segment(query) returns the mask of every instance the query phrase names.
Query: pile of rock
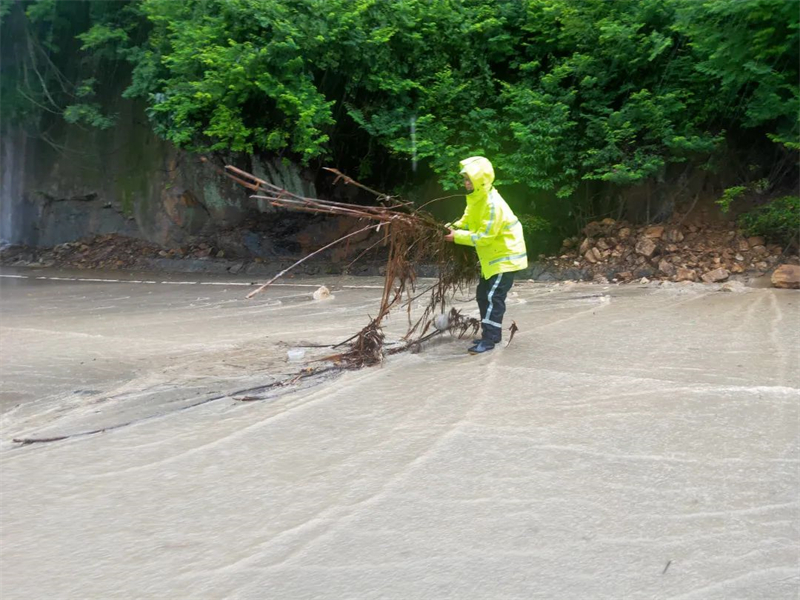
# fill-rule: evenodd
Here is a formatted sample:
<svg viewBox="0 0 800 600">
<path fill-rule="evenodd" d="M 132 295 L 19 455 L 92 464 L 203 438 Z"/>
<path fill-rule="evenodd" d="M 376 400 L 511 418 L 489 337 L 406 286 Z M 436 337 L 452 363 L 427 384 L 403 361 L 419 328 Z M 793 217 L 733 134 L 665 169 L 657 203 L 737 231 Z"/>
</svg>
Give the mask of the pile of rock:
<svg viewBox="0 0 800 600">
<path fill-rule="evenodd" d="M 310 245 L 311 250 L 298 241 L 290 240 L 287 247 L 280 247 L 273 243 L 269 235 L 246 229 L 231 229 L 214 232 L 206 236 L 186 239 L 180 247 L 168 248 L 140 239 L 117 234 L 100 235 L 74 242 L 63 243 L 51 248 L 20 246 L 0 247 L 0 264 L 19 267 L 52 267 L 72 269 L 131 270 L 137 271 L 168 270 L 195 272 L 224 272 L 237 273 L 253 266 L 255 271 L 263 267 L 268 273 L 273 268 L 282 268 L 323 245 L 318 239 L 310 241 L 299 235 L 292 236 Z M 302 272 L 313 274 L 322 270 L 327 273 L 340 272 L 342 264 L 347 264 L 360 254 L 366 244 L 373 245 L 372 238 L 361 239 L 354 235 L 355 242 L 349 247 L 345 244 L 306 264 Z M 380 248 L 360 261 L 353 273 L 377 274 L 378 266 L 368 259 L 380 255 Z"/>
<path fill-rule="evenodd" d="M 80 269 L 134 269 L 144 267 L 150 259 L 168 255 L 160 246 L 143 240 L 115 234 L 97 236 L 85 240 L 60 244 L 51 248 L 7 247 L 0 254 L 0 260 L 3 264 L 25 266 L 29 265 L 66 267 Z"/>
<path fill-rule="evenodd" d="M 251 258 L 254 253 L 247 243 L 250 239 L 240 240 L 242 236 L 234 237 L 228 232 L 224 232 L 204 240 L 199 239 L 191 240 L 181 247 L 166 248 L 144 240 L 117 234 L 100 235 L 74 242 L 60 244 L 51 248 L 8 247 L 0 251 L 0 263 L 19 266 L 32 265 L 82 269 L 127 269 L 138 270 L 151 268 L 153 259 L 165 258 L 172 259 L 192 259 Z M 250 236 L 255 238 L 255 243 L 261 243 L 259 236 Z M 263 261 L 257 256 L 253 259 L 257 262 Z"/>
<path fill-rule="evenodd" d="M 643 278 L 676 281 L 701 281 L 710 283 L 726 281 L 732 274 L 748 272 L 765 273 L 774 268 L 783 258 L 783 249 L 777 245 L 767 244 L 762 237 L 746 237 L 731 224 L 719 225 L 683 224 L 677 220 L 664 224 L 637 227 L 625 222 L 608 218 L 588 224 L 584 229 L 584 236 L 569 238 L 564 241 L 560 256 L 548 258 L 552 264 L 559 269 L 580 268 L 596 279 L 604 278 L 624 282 Z M 788 262 L 797 262 L 797 257 L 790 257 Z"/>
</svg>

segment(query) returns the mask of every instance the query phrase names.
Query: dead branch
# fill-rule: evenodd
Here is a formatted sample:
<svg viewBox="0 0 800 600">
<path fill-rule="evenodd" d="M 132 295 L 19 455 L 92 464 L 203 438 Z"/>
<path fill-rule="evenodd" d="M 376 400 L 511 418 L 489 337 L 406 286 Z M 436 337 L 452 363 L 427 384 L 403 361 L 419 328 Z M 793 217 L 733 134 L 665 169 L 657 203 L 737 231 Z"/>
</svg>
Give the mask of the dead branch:
<svg viewBox="0 0 800 600">
<path fill-rule="evenodd" d="M 404 345 L 387 352 L 391 354 L 415 348 L 441 332 L 428 333 L 434 314 L 445 310 L 454 293 L 471 283 L 477 276 L 476 261 L 466 248 L 454 245 L 444 240 L 445 225 L 420 208 L 414 208 L 413 204 L 365 186 L 333 168 L 325 168 L 348 185 L 354 185 L 376 196 L 381 205 L 360 205 L 300 196 L 228 164 L 224 173 L 237 183 L 255 192 L 251 198 L 268 201 L 272 206 L 295 211 L 340 216 L 371 221 L 370 225 L 342 237 L 301 259 L 249 294 L 248 299 L 261 292 L 302 263 L 327 249 L 369 229 L 384 230 L 382 239 L 372 245 L 352 262 L 350 266 L 381 242 L 389 248 L 380 303 L 377 313 L 362 330 L 332 348 L 349 345 L 346 351 L 319 359 L 340 364 L 346 368 L 357 368 L 381 363 L 384 355 L 384 335 L 380 325 L 393 309 L 399 306 L 408 308 L 409 326 Z M 438 272 L 437 282 L 421 293 L 416 295 L 417 265 L 423 263 L 436 265 Z M 481 324 L 475 319 L 467 319 L 454 309 L 450 313 L 450 333 L 462 337 L 469 330 L 477 331 Z M 430 297 L 416 323 L 411 320 L 412 301 L 429 292 Z"/>
<path fill-rule="evenodd" d="M 515 334 L 519 329 L 515 321 L 512 320 L 512 324 L 509 328 L 510 334 L 509 339 L 506 345 L 506 348 L 511 342 Z"/>
</svg>

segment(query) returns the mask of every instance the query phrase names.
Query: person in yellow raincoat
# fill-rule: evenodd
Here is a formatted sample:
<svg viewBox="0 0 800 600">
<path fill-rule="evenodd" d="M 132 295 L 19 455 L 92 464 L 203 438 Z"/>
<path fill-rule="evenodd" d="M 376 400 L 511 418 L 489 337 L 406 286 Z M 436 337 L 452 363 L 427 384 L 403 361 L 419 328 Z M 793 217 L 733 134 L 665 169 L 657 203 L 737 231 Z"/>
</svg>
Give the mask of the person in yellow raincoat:
<svg viewBox="0 0 800 600">
<path fill-rule="evenodd" d="M 515 272 L 527 268 L 527 255 L 522 225 L 498 191 L 493 187 L 494 171 L 490 161 L 484 157 L 474 156 L 460 162 L 461 170 L 468 193 L 466 197 L 466 210 L 461 218 L 448 226 L 450 231 L 444 238 L 457 244 L 476 247 L 482 273 L 477 290 L 477 300 L 481 316 L 482 338 L 475 341 L 468 351 L 472 354 L 480 354 L 493 349 L 501 340 L 506 296 L 513 283 Z"/>
</svg>

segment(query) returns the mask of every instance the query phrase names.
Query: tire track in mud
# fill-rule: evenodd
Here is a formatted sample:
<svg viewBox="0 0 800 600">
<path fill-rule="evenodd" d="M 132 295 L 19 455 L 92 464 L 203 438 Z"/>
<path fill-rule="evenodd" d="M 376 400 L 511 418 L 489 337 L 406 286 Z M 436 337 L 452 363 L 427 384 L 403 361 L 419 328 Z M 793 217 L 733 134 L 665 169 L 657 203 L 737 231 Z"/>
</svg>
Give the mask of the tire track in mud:
<svg viewBox="0 0 800 600">
<path fill-rule="evenodd" d="M 349 507 L 359 503 L 329 506 L 306 518 L 300 523 L 280 532 L 270 534 L 253 545 L 253 551 L 257 551 L 266 546 L 272 545 L 279 542 L 285 537 L 297 534 L 303 535 L 307 530 L 311 530 L 315 540 L 325 534 L 335 523 L 329 524 L 330 520 L 340 518 L 337 513 L 346 512 Z M 356 382 L 349 382 L 346 388 L 328 391 L 327 399 L 333 400 L 344 394 L 353 394 L 353 387 L 361 386 L 370 384 L 379 374 L 374 371 L 362 371 Z M 249 555 L 217 568 L 213 572 L 222 572 L 231 570 L 244 564 L 248 564 L 261 557 L 252 551 Z M 386 441 L 370 447 L 369 452 L 373 453 L 377 450 L 395 444 L 390 437 Z M 428 407 L 421 407 L 420 409 L 413 411 L 405 417 L 404 421 L 410 421 L 413 415 L 424 411 Z M 295 555 L 311 542 L 301 541 L 301 548 L 290 552 L 291 556 Z M 268 418 L 269 422 L 263 421 L 259 423 L 262 425 L 272 425 L 272 419 L 276 416 L 280 416 L 285 413 L 279 413 Z M 312 530 L 321 526 L 328 527 L 321 534 Z M 281 564 L 290 558 L 286 557 L 277 564 Z M 344 386 L 346 382 L 342 381 L 340 385 Z M 350 377 L 358 377 L 352 373 Z M 304 403 L 299 407 L 305 407 Z"/>
<path fill-rule="evenodd" d="M 327 317 L 333 312 L 350 319 L 352 314 L 363 311 L 376 304 L 378 299 L 355 305 L 347 302 L 338 306 L 325 303 L 313 302 L 309 293 L 284 295 L 268 299 L 267 303 L 251 302 L 229 299 L 221 301 L 205 302 L 192 306 L 192 300 L 182 300 L 159 303 L 155 310 L 164 313 L 164 318 L 146 322 L 150 329 L 158 330 L 161 325 L 168 323 L 173 327 L 182 323 L 191 324 L 199 319 L 204 322 L 219 319 L 259 318 L 268 315 L 274 315 L 276 310 L 303 310 L 305 319 L 322 316 Z M 164 354 L 173 350 L 185 359 L 192 356 L 201 357 L 220 349 L 218 337 L 211 350 L 209 343 L 204 341 L 176 344 L 172 341 L 164 341 L 163 337 L 155 338 L 151 337 L 135 339 L 135 345 Z M 111 341 L 131 343 L 129 338 L 123 334 L 113 335 L 118 329 L 97 333 L 84 331 L 59 330 L 30 327 L 9 327 L 2 329 L 6 334 L 23 335 L 38 334 L 42 336 L 54 335 L 66 339 L 70 338 Z M 67 437 L 90 435 L 134 424 L 144 419 L 154 418 L 185 410 L 204 403 L 193 402 L 187 406 L 173 407 L 168 411 L 163 411 L 135 419 L 98 428 L 66 434 Z M 80 294 L 74 294 L 66 298 L 60 295 L 58 301 L 79 304 L 87 297 Z M 307 297 L 308 302 L 275 305 L 275 301 Z M 287 288 L 304 287 L 317 289 L 319 284 L 279 284 Z M 55 396 L 56 401 L 68 401 L 72 399 L 71 393 L 63 392 Z M 124 280 L 113 280 L 86 278 L 80 281 L 98 281 L 123 284 L 128 282 Z M 342 289 L 383 289 L 379 286 L 342 286 Z M 286 334 L 296 334 L 296 331 L 271 331 L 269 337 L 275 337 Z M 59 441 L 66 436 L 60 434 L 52 436 L 41 436 L 49 441 Z M 241 341 L 241 332 L 237 331 L 229 336 L 232 341 Z M 77 278 L 36 278 L 72 282 Z M 132 361 L 129 366 L 136 371 L 141 371 L 142 365 Z M 313 303 L 319 305 L 318 310 L 309 313 L 307 309 Z M 184 315 L 179 312 L 187 309 L 187 302 L 191 305 L 191 314 Z M 129 328 L 138 330 L 140 323 L 129 323 Z M 61 305 L 54 305 L 47 310 L 51 313 L 59 309 Z M 222 344 L 223 349 L 233 349 L 238 345 Z M 55 413 L 62 413 L 64 406 L 54 406 Z M 264 337 L 255 330 L 251 337 L 259 338 Z M 3 420 L 8 424 L 8 413 L 3 413 Z M 223 285 L 227 282 L 198 282 Z M 31 279 L 26 276 L 13 276 L 22 279 Z M 36 398 L 25 400 L 29 405 Z M 230 393 L 235 396 L 242 390 Z M 276 322 L 282 322 L 281 318 L 275 318 Z M 211 298 L 199 298 L 204 301 Z M 231 305 L 239 302 L 239 306 Z M 79 305 L 77 312 L 81 313 Z"/>
<path fill-rule="evenodd" d="M 783 322 L 783 312 L 777 301 L 777 295 L 775 291 L 770 290 L 769 294 L 770 306 L 773 315 L 770 322 L 768 335 L 773 349 L 774 355 L 777 355 L 779 364 L 781 381 L 786 381 L 788 374 L 790 370 L 789 363 L 791 359 L 789 355 L 792 353 L 792 344 L 789 344 L 787 348 L 783 352 L 779 339 L 780 324 Z"/>
<path fill-rule="evenodd" d="M 331 395 L 330 390 L 325 389 L 321 390 L 315 389 L 324 383 L 328 383 L 338 375 L 344 376 L 349 373 L 344 370 L 338 370 L 330 377 L 321 377 L 312 387 L 299 389 L 295 388 L 286 388 L 285 392 L 272 397 L 263 398 L 263 400 L 274 400 L 287 396 L 299 395 L 294 402 L 287 403 L 274 412 L 261 418 L 260 420 L 245 427 L 217 438 L 210 442 L 204 443 L 159 461 L 146 463 L 120 471 L 104 473 L 93 476 L 99 478 L 114 477 L 121 473 L 129 473 L 145 470 L 155 466 L 160 466 L 192 455 L 206 448 L 213 447 L 227 440 L 233 440 L 261 427 L 272 425 L 273 421 L 289 415 L 310 405 L 315 404 L 320 400 L 324 400 Z M 229 398 L 233 400 L 233 396 L 269 387 L 268 385 L 214 397 L 212 400 Z M 177 411 L 159 415 L 160 418 L 167 418 L 174 415 Z M 281 381 L 275 382 L 274 387 L 280 387 Z M 303 395 L 303 392 L 312 389 L 309 395 Z"/>
<path fill-rule="evenodd" d="M 599 310 L 618 306 L 620 302 L 624 302 L 630 298 L 638 298 L 638 296 L 632 296 L 603 292 L 598 294 L 584 294 L 574 297 L 566 295 L 558 299 L 559 303 L 535 312 L 549 312 L 554 309 L 559 310 L 566 310 L 571 308 L 570 304 L 583 299 L 597 298 L 602 300 L 586 309 L 567 316 L 535 327 L 534 330 L 538 330 L 561 324 L 594 313 Z M 657 313 L 693 302 L 705 299 L 716 291 L 698 291 L 687 298 L 672 299 L 668 297 L 666 302 L 655 307 L 637 308 L 637 315 Z M 536 300 L 541 300 L 544 305 L 547 301 L 546 296 L 543 292 L 534 296 Z M 658 297 L 660 289 L 651 289 L 648 298 Z"/>
<path fill-rule="evenodd" d="M 256 390 L 269 388 L 272 384 L 260 387 L 214 396 L 164 413 L 160 413 L 97 429 L 56 436 L 49 438 L 27 438 L 21 439 L 17 442 L 25 444 L 55 441 L 59 441 L 70 438 L 96 434 L 114 430 L 148 420 L 168 416 L 213 401 Z M 599 298 L 609 298 L 608 301 L 585 310 L 577 312 L 558 320 L 538 326 L 535 330 L 543 329 L 566 322 L 596 311 L 600 308 L 607 308 L 611 303 L 610 297 L 605 295 L 598 295 Z M 651 312 L 659 311 L 704 298 L 709 294 L 706 294 L 669 303 L 665 306 L 651 309 Z M 777 323 L 783 319 L 773 293 L 771 300 L 774 307 L 778 312 L 778 316 L 772 328 L 772 339 L 776 340 Z M 350 307 L 347 312 L 354 311 L 363 307 Z M 748 314 L 753 313 L 755 309 L 752 305 L 748 310 Z M 567 302 L 582 298 L 576 298 L 567 298 Z M 785 372 L 785 354 L 783 360 L 783 372 Z M 315 314 L 328 314 L 326 310 Z M 775 340 L 774 343 L 777 349 L 778 344 Z M 515 304 L 521 303 L 518 300 Z"/>
<path fill-rule="evenodd" d="M 296 410 L 305 409 L 308 405 L 317 404 L 318 395 L 323 394 L 322 400 L 329 399 L 345 393 L 351 394 L 351 385 L 344 389 L 336 390 L 325 389 L 321 390 L 314 390 L 309 396 L 302 393 L 312 388 L 286 388 L 286 391 L 275 396 L 261 398 L 257 400 L 274 400 L 278 398 L 300 394 L 296 401 L 285 405 L 279 410 L 265 417 L 242 430 L 221 437 L 209 443 L 205 443 L 181 453 L 154 463 L 148 463 L 120 471 L 101 474 L 94 477 L 115 476 L 120 473 L 127 473 L 146 469 L 156 465 L 166 464 L 192 454 L 208 446 L 212 446 L 227 439 L 231 439 L 252 429 L 264 426 L 271 426 L 273 420 L 285 416 L 292 416 Z M 313 388 L 338 380 L 339 376 L 351 378 L 357 377 L 356 384 L 362 379 L 376 375 L 376 371 L 351 371 L 335 368 L 330 369 L 331 375 L 327 376 L 328 371 L 314 373 L 310 376 L 319 375 L 320 379 L 314 382 Z M 232 396 L 273 387 L 280 387 L 281 383 L 293 379 L 289 375 L 285 379 L 271 384 L 215 396 L 204 401 L 172 411 L 143 419 L 148 420 L 156 418 L 167 418 L 178 412 L 215 400 L 229 398 L 233 400 Z"/>
<path fill-rule="evenodd" d="M 14 437 L 11 441 L 22 447 L 34 444 L 58 442 L 77 438 L 81 438 L 109 432 L 150 421 L 169 417 L 212 402 L 225 399 L 236 400 L 232 397 L 239 395 L 257 393 L 276 388 L 291 382 L 294 378 L 287 377 L 286 379 L 267 384 L 221 394 L 217 394 L 173 409 L 166 412 L 148 415 L 123 422 L 98 428 L 57 435 L 50 437 Z M 328 379 L 322 376 L 333 370 L 341 371 L 335 367 L 313 372 L 301 379 L 317 377 L 311 387 L 315 387 L 325 382 Z M 293 390 L 287 387 L 286 394 L 291 394 Z"/>
<path fill-rule="evenodd" d="M 792 395 L 799 393 L 800 388 L 782 385 L 763 385 L 743 386 L 727 384 L 716 384 L 696 382 L 689 386 L 682 386 L 674 389 L 678 391 L 701 391 L 716 392 L 725 391 L 749 393 L 764 391 Z M 659 384 L 670 383 L 679 383 L 673 379 L 614 374 L 606 374 L 600 375 L 596 373 L 585 371 L 569 371 L 537 366 L 530 366 L 533 370 L 561 375 L 580 376 L 590 379 L 607 378 L 613 380 L 629 381 L 633 384 L 640 384 L 644 382 Z M 600 400 L 612 396 L 599 396 Z M 501 366 L 501 370 L 507 367 Z"/>
<path fill-rule="evenodd" d="M 738 308 L 731 309 L 727 314 L 732 314 L 741 313 L 741 318 L 735 320 L 736 324 L 731 330 L 738 333 L 744 331 L 753 321 L 757 319 L 757 313 L 765 302 L 767 301 L 766 295 L 762 294 L 758 294 L 757 300 L 750 302 L 748 306 L 744 309 Z"/>
<path fill-rule="evenodd" d="M 293 549 L 279 559 L 261 567 L 273 569 L 283 566 L 315 545 L 333 536 L 351 521 L 359 516 L 361 508 L 369 506 L 382 500 L 390 490 L 398 486 L 420 465 L 428 461 L 434 453 L 462 430 L 465 423 L 469 423 L 470 416 L 478 410 L 489 400 L 481 400 L 489 395 L 485 393 L 493 384 L 495 370 L 490 368 L 485 371 L 492 375 L 483 380 L 483 393 L 475 394 L 477 398 L 456 421 L 448 425 L 443 432 L 440 432 L 426 448 L 392 474 L 373 492 L 356 502 L 343 506 L 330 507 L 318 513 L 311 519 L 275 536 L 271 536 L 259 544 L 259 548 L 273 544 L 278 541 L 282 536 L 316 526 L 320 521 L 327 522 L 335 518 L 323 531 L 316 533 L 309 539 L 300 541 L 300 546 Z M 223 572 L 249 565 L 262 559 L 262 554 L 245 557 L 219 568 L 214 572 Z M 361 380 L 360 385 L 368 384 L 372 378 L 382 376 L 385 371 L 367 373 L 367 377 Z M 376 448 L 393 445 L 397 443 L 390 439 Z M 498 355 L 494 355 L 489 363 L 491 366 L 496 360 Z M 422 412 L 428 410 L 427 406 L 415 412 Z M 348 393 L 353 393 L 352 388 L 348 386 Z M 437 403 L 442 402 L 439 396 Z"/>
<path fill-rule="evenodd" d="M 770 567 L 747 572 L 740 575 L 705 585 L 688 592 L 677 595 L 670 596 L 668 600 L 704 600 L 711 597 L 711 594 L 715 592 L 722 592 L 725 598 L 731 597 L 727 593 L 732 590 L 732 585 L 739 582 L 760 583 L 766 584 L 779 582 L 800 577 L 794 568 L 788 567 Z M 787 575 L 782 579 L 770 579 L 766 581 L 762 581 L 754 582 L 753 579 L 757 579 L 767 573 L 777 575 L 775 576 Z"/>
</svg>

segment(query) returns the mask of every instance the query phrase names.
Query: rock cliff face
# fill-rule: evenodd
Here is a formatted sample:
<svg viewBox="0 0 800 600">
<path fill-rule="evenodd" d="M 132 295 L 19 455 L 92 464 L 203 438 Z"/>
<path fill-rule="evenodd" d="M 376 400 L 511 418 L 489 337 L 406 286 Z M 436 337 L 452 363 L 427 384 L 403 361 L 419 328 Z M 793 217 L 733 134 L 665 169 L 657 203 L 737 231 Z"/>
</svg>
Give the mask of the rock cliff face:
<svg viewBox="0 0 800 600">
<path fill-rule="evenodd" d="M 108 101 L 117 117 L 116 125 L 107 131 L 89 130 L 58 121 L 47 127 L 44 135 L 32 135 L 21 128 L 4 123 L 0 153 L 2 161 L 2 179 L 0 183 L 0 240 L 6 243 L 48 247 L 85 238 L 97 234 L 117 233 L 140 238 L 168 247 L 180 245 L 192 236 L 239 225 L 249 215 L 271 211 L 268 206 L 248 198 L 246 191 L 232 183 L 218 171 L 225 160 L 215 157 L 202 158 L 178 150 L 152 133 L 142 109 L 136 103 L 109 95 Z M 227 157 L 233 162 L 282 186 L 307 196 L 316 195 L 312 177 L 293 163 L 249 157 Z"/>
</svg>

